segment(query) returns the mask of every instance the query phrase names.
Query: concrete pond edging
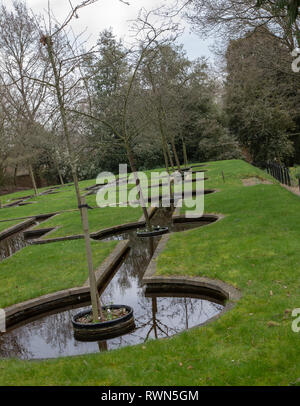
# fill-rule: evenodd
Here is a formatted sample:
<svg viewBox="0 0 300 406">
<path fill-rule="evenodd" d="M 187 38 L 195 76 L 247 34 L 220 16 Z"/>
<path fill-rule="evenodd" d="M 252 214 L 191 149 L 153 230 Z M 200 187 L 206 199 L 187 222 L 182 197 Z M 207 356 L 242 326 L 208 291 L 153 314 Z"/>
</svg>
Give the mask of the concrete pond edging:
<svg viewBox="0 0 300 406">
<path fill-rule="evenodd" d="M 142 284 L 147 285 L 147 289 L 152 293 L 158 291 L 168 294 L 175 292 L 179 295 L 187 292 L 192 296 L 215 301 L 217 303 L 223 303 L 228 301 L 222 311 L 216 316 L 206 321 L 209 322 L 220 316 L 226 311 L 232 308 L 241 296 L 241 292 L 236 289 L 232 286 L 221 281 L 203 277 L 163 276 L 156 274 L 157 268 L 157 259 L 164 249 L 172 233 L 163 235 L 158 245 L 142 279 Z M 89 281 L 87 279 L 83 286 L 71 288 L 48 294 L 16 304 L 10 306 L 5 308 L 6 326 L 7 329 L 14 328 L 25 323 L 35 320 L 45 314 L 68 308 L 77 307 L 83 303 L 88 303 L 90 299 Z M 104 290 L 119 268 L 119 266 L 129 251 L 129 240 L 124 240 L 119 242 L 115 248 L 95 271 L 97 284 L 97 288 L 101 294 Z M 124 224 L 99 231 L 102 237 L 111 232 L 123 231 L 126 229 L 133 228 L 146 222 L 143 215 L 138 222 Z M 173 214 L 173 220 L 177 222 L 181 220 L 185 221 L 185 216 L 176 214 L 177 208 Z M 35 221 L 34 217 L 16 226 L 23 227 Z M 157 209 L 157 207 L 147 209 L 151 218 Z M 219 215 L 205 215 L 203 216 L 216 217 L 218 221 L 225 216 Z M 83 236 L 71 236 L 72 239 L 77 238 L 83 238 Z"/>
<path fill-rule="evenodd" d="M 4 231 L 0 232 L 0 241 L 18 232 L 23 230 L 25 228 L 29 227 L 34 224 L 36 220 L 35 216 L 32 217 L 24 221 L 6 229 Z"/>
<path fill-rule="evenodd" d="M 3 309 L 5 313 L 7 328 L 18 325 L 26 320 L 26 322 L 30 321 L 36 317 L 54 310 L 62 309 L 68 306 L 75 306 L 81 303 L 90 301 L 89 281 L 87 280 L 82 287 L 75 287 L 48 294 L 16 304 L 10 306 Z M 95 271 L 97 287 L 100 292 L 103 291 L 113 276 L 124 256 L 129 250 L 129 240 L 124 240 L 119 242 L 110 254 Z M 105 229 L 105 232 L 112 231 L 123 231 L 126 226 L 132 226 L 133 222 L 114 227 L 109 229 Z M 136 225 L 142 225 L 146 223 L 143 215 L 138 222 L 134 223 Z M 149 208 L 148 211 L 150 218 L 154 215 L 156 208 Z M 28 220 L 22 223 L 23 228 L 25 223 L 32 224 Z M 78 238 L 83 238 L 83 236 L 74 236 Z M 34 222 L 36 218 L 32 218 L 31 221 Z M 21 226 L 19 223 L 17 226 Z"/>
<path fill-rule="evenodd" d="M 85 282 L 84 286 L 71 288 L 48 294 L 16 304 L 10 306 L 3 309 L 5 311 L 7 328 L 15 326 L 24 321 L 28 322 L 34 317 L 39 316 L 52 310 L 62 309 L 67 306 L 76 305 L 90 301 L 90 294 L 88 282 Z M 128 250 L 128 240 L 120 241 L 111 253 L 95 271 L 96 277 L 97 287 L 102 290 L 104 285 L 105 287 L 108 282 L 110 276 Z"/>
<path fill-rule="evenodd" d="M 121 231 L 125 231 L 134 228 L 145 225 L 144 215 L 142 215 L 140 219 L 135 222 L 125 223 L 118 225 L 98 230 L 98 231 L 90 233 L 90 237 L 99 239 L 104 237 L 109 234 L 114 233 Z M 83 239 L 85 235 L 81 234 L 75 234 L 77 235 L 72 235 L 45 239 L 41 239 L 46 236 L 45 235 L 33 241 L 32 240 L 32 245 L 46 244 L 54 242 L 65 241 L 69 241 L 79 239 Z M 157 208 L 152 206 L 149 210 L 148 208 L 149 217 L 152 218 Z M 60 226 L 54 228 L 46 234 L 48 235 L 59 228 Z"/>
<path fill-rule="evenodd" d="M 146 286 L 146 296 L 148 290 L 148 293 L 154 295 L 160 293 L 175 292 L 180 295 L 186 293 L 201 297 L 202 299 L 213 300 L 217 303 L 221 304 L 225 303 L 224 309 L 217 315 L 196 327 L 204 325 L 213 321 L 220 317 L 226 312 L 233 308 L 242 296 L 242 292 L 231 285 L 219 280 L 213 279 L 206 277 L 174 276 L 165 276 L 157 274 L 157 263 L 159 255 L 163 252 L 172 234 L 163 235 L 158 245 L 142 279 L 142 284 Z"/>
</svg>

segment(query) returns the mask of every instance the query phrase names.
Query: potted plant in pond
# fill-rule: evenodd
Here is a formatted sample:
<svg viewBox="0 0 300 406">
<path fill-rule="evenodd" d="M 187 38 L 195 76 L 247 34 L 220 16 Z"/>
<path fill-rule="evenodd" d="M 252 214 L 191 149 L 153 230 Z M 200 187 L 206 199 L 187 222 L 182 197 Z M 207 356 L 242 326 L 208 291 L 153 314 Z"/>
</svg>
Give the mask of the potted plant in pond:
<svg viewBox="0 0 300 406">
<path fill-rule="evenodd" d="M 82 221 L 86 245 L 89 273 L 89 280 L 92 308 L 75 314 L 72 318 L 72 322 L 75 334 L 75 338 L 87 341 L 97 341 L 101 339 L 107 339 L 122 335 L 134 329 L 135 327 L 133 312 L 132 308 L 126 305 L 114 305 L 102 306 L 98 292 L 95 274 L 92 261 L 92 255 L 88 222 L 88 213 L 87 215 L 88 206 L 86 203 L 85 198 L 81 198 L 81 211 Z"/>
<path fill-rule="evenodd" d="M 152 237 L 161 235 L 169 232 L 169 228 L 167 226 L 151 225 L 151 226 L 144 229 L 137 229 L 137 235 L 140 237 Z"/>
<path fill-rule="evenodd" d="M 72 317 L 72 323 L 74 330 L 75 338 L 87 341 L 95 341 L 112 338 L 127 333 L 135 328 L 133 310 L 130 306 L 124 305 L 114 305 L 102 306 L 97 287 L 96 279 L 92 261 L 92 255 L 88 222 L 88 215 L 87 213 L 88 207 L 86 203 L 85 198 L 81 198 L 81 211 L 82 221 L 86 245 L 89 273 L 89 280 L 92 308 L 79 312 Z"/>
<path fill-rule="evenodd" d="M 129 333 L 135 329 L 135 325 L 133 313 L 133 309 L 129 306 L 125 305 L 115 305 L 102 306 L 102 319 L 96 322 L 94 320 L 91 310 L 86 310 L 78 313 L 72 318 L 72 322 L 74 330 L 74 337 L 79 341 L 94 341 L 105 340 L 120 336 Z"/>
</svg>

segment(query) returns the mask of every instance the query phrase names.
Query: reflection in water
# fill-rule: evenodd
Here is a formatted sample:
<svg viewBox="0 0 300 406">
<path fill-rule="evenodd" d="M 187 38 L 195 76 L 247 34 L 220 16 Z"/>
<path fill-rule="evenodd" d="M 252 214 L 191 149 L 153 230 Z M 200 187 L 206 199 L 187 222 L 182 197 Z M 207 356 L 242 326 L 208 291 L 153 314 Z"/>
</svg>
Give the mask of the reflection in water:
<svg viewBox="0 0 300 406">
<path fill-rule="evenodd" d="M 132 286 L 129 293 L 117 299 L 134 307 L 134 313 L 136 328 L 133 332 L 120 337 L 98 342 L 82 342 L 74 339 L 71 318 L 78 310 L 72 310 L 48 316 L 4 334 L 0 335 L 0 358 L 13 357 L 24 359 L 31 359 L 52 358 L 111 350 L 126 346 L 142 343 L 150 339 L 169 337 L 188 328 L 198 325 L 222 311 L 223 306 L 215 303 L 199 299 L 183 298 L 146 298 L 141 291 L 134 298 L 130 293 L 136 285 L 136 280 L 132 280 Z M 115 286 L 114 291 L 118 291 Z"/>
<path fill-rule="evenodd" d="M 40 237 L 52 229 L 47 228 L 39 230 L 31 230 L 40 224 L 40 222 L 49 219 L 54 215 L 46 215 L 41 218 L 41 221 L 36 220 L 28 226 L 28 225 L 24 227 L 24 229 L 9 236 L 1 240 L 0 241 L 0 263 L 4 259 L 11 256 L 18 251 L 31 244 L 33 239 Z"/>
<path fill-rule="evenodd" d="M 132 332 L 116 338 L 98 342 L 84 342 L 76 341 L 73 335 L 73 330 L 70 317 L 79 311 L 74 309 L 46 316 L 36 321 L 24 325 L 4 334 L 0 335 L 0 357 L 15 357 L 25 359 L 55 358 L 61 356 L 65 356 L 106 351 L 126 346 L 142 343 L 150 339 L 169 337 L 179 332 L 202 323 L 219 313 L 223 309 L 222 305 L 205 300 L 187 297 L 146 297 L 144 288 L 141 284 L 141 280 L 161 237 L 145 238 L 137 237 L 135 230 L 112 236 L 108 239 L 129 239 L 131 250 L 102 294 L 102 302 L 108 305 L 112 303 L 130 305 L 134 310 L 134 314 L 136 329 Z M 169 225 L 173 231 L 184 228 L 196 227 L 194 223 L 171 225 L 171 211 L 166 208 L 157 211 L 152 224 Z M 79 310 L 87 309 L 84 307 Z"/>
<path fill-rule="evenodd" d="M 107 341 L 99 341 L 98 343 L 98 347 L 100 352 L 104 352 L 108 351 L 108 346 Z"/>
<path fill-rule="evenodd" d="M 0 240 L 0 261 L 12 255 L 16 252 L 20 250 L 25 247 L 28 243 L 25 239 L 24 236 L 23 232 L 18 232 L 2 240 Z"/>
</svg>

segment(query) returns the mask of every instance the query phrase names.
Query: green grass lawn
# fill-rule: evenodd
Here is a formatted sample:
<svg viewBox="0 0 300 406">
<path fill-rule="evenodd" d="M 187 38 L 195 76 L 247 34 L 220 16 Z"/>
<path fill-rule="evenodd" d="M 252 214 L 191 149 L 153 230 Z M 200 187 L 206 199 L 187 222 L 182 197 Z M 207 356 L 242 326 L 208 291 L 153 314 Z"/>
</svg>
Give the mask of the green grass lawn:
<svg viewBox="0 0 300 406">
<path fill-rule="evenodd" d="M 12 201 L 17 200 L 24 197 L 34 195 L 34 190 L 32 189 L 25 189 L 27 190 L 22 190 L 12 193 L 7 194 L 0 196 L 0 199 L 3 205 L 9 203 L 14 202 Z M 39 194 L 40 193 L 50 188 L 51 187 L 45 187 L 38 189 Z"/>
<path fill-rule="evenodd" d="M 27 202 L 35 202 L 28 205 L 16 207 L 4 208 L 0 209 L 0 220 L 5 219 L 21 218 L 26 217 L 42 214 L 57 212 L 65 210 L 76 209 L 78 206 L 75 193 L 73 187 L 67 187 L 58 191 L 60 193 L 49 195 L 45 195 L 34 197 Z"/>
<path fill-rule="evenodd" d="M 0 232 L 1 232 L 21 222 L 18 220 L 12 220 L 10 221 L 0 221 Z"/>
<path fill-rule="evenodd" d="M 35 196 L 25 202 L 33 203 L 24 206 L 4 208 L 0 209 L 0 220 L 20 219 L 41 214 L 61 212 L 71 210 L 76 210 L 78 206 L 74 186 L 65 186 L 55 190 L 59 193 L 47 195 Z M 8 203 L 13 201 L 12 198 L 25 196 L 33 194 L 33 190 L 25 190 L 2 196 L 1 197 L 2 204 Z M 96 179 L 90 179 L 92 180 L 80 181 L 80 188 L 83 195 L 88 192 L 84 189 L 89 186 L 96 185 Z M 135 187 L 135 185 L 131 183 L 127 185 L 120 185 L 116 190 L 117 201 L 123 202 L 124 198 L 119 198 L 120 189 L 127 189 L 129 191 Z M 97 207 L 96 195 L 94 194 L 86 197 L 87 203 L 93 207 Z M 134 201 L 138 198 L 132 193 L 128 196 L 131 201 Z M 150 181 L 151 171 L 144 171 Z M 155 172 L 161 172 L 165 169 L 156 169 Z M 43 188 L 38 191 L 41 192 L 51 187 Z M 131 222 L 132 217 L 130 213 L 129 217 Z M 127 222 L 126 217 L 124 222 Z M 118 214 L 113 214 L 117 216 L 118 218 Z M 150 189 L 149 191 L 149 197 L 150 195 Z"/>
<path fill-rule="evenodd" d="M 65 186 L 57 190 L 58 193 L 54 194 L 35 196 L 25 202 L 34 202 L 25 206 L 2 208 L 0 210 L 0 220 L 5 220 L 21 218 L 33 216 L 40 214 L 53 213 L 71 210 L 76 210 L 78 207 L 74 186 L 69 187 Z M 80 182 L 81 195 L 84 196 L 87 192 L 84 187 L 96 185 L 96 179 Z M 94 194 L 86 197 L 87 203 L 93 207 L 97 207 L 96 195 Z M 6 201 L 10 201 L 16 195 L 21 197 L 22 193 L 17 191 L 16 193 L 5 196 Z M 132 183 L 127 186 L 128 190 L 129 190 L 135 187 Z M 116 196 L 119 197 L 119 186 L 116 189 Z M 29 191 L 24 191 L 23 195 L 30 194 Z M 3 198 L 2 203 L 4 204 Z"/>
<path fill-rule="evenodd" d="M 164 275 L 179 275 L 202 276 L 225 281 L 240 289 L 243 296 L 233 309 L 206 326 L 184 332 L 167 340 L 150 341 L 145 344 L 105 353 L 40 361 L 0 360 L 0 385 L 188 385 L 287 385 L 295 383 L 300 377 L 300 356 L 299 335 L 291 330 L 291 310 L 300 306 L 300 253 L 299 249 L 300 233 L 300 199 L 282 187 L 266 173 L 239 160 L 207 162 L 205 188 L 218 189 L 217 193 L 205 196 L 205 213 L 224 214 L 223 219 L 209 226 L 174 234 L 170 238 L 164 251 L 158 259 L 158 273 Z M 255 177 L 269 180 L 273 183 L 244 187 L 241 179 Z M 6 275 L 13 279 L 12 267 L 8 267 L 9 260 L 6 261 Z M 27 248 L 14 257 L 21 262 Z M 224 184 L 222 170 L 226 178 Z"/>
<path fill-rule="evenodd" d="M 59 193 L 35 196 L 25 202 L 33 202 L 33 203 L 25 206 L 4 208 L 0 209 L 0 220 L 5 219 L 19 218 L 43 214 L 77 209 L 78 205 L 74 187 L 65 185 L 54 191 Z M 20 197 L 33 194 L 33 190 L 26 190 L 2 196 L 1 197 L 2 204 L 9 202 L 11 202 L 14 197 Z M 80 187 L 82 195 L 88 192 L 84 188 L 97 184 L 95 179 L 80 182 Z M 96 206 L 96 195 L 87 196 L 87 202 L 92 205 Z M 39 193 L 50 188 L 50 187 L 39 189 Z"/>
<path fill-rule="evenodd" d="M 88 273 L 84 240 L 75 240 L 73 241 L 66 241 L 47 244 L 41 246 L 37 245 L 28 246 L 0 263 L 0 307 L 2 308 L 46 294 L 69 288 L 82 286 L 88 278 Z M 117 244 L 115 241 L 103 242 L 92 242 L 93 259 L 95 268 L 99 266 L 103 261 L 112 251 Z"/>
<path fill-rule="evenodd" d="M 142 210 L 140 207 L 136 208 L 128 207 L 109 207 L 105 208 L 98 208 L 88 211 L 89 224 L 91 233 L 102 229 L 111 227 L 120 224 L 138 221 L 142 214 Z M 35 227 L 35 229 L 58 227 L 58 228 L 43 238 L 45 239 L 59 237 L 71 236 L 72 235 L 83 234 L 80 213 L 76 211 L 74 212 L 64 212 L 50 219 Z"/>
</svg>

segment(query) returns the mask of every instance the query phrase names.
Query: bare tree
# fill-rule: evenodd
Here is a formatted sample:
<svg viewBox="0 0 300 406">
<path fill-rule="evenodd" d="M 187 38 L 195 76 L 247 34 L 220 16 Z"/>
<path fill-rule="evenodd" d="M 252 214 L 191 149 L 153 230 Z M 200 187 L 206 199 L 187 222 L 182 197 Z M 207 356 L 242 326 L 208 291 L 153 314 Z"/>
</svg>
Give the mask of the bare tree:
<svg viewBox="0 0 300 406">
<path fill-rule="evenodd" d="M 260 27 L 265 26 L 272 35 L 280 39 L 288 48 L 291 52 L 296 47 L 297 43 L 300 45 L 299 16 L 291 23 L 287 9 L 277 7 L 274 0 L 261 1 L 261 6 L 257 8 L 258 0 L 248 0 L 244 1 L 236 0 L 191 0 L 188 4 L 188 9 L 184 11 L 188 19 L 199 34 L 206 36 L 213 32 L 214 36 L 218 36 L 226 41 L 240 37 L 250 30 Z"/>
<path fill-rule="evenodd" d="M 41 47 L 45 50 L 43 53 L 45 64 L 50 66 L 52 74 L 51 80 L 46 81 L 42 80 L 42 83 L 52 90 L 60 116 L 63 131 L 65 139 L 75 187 L 78 204 L 80 211 L 85 240 L 86 249 L 89 273 L 90 289 L 94 322 L 104 318 L 96 285 L 96 281 L 93 266 L 91 246 L 86 203 L 85 198 L 81 197 L 77 172 L 77 160 L 75 151 L 73 146 L 71 132 L 71 124 L 72 118 L 70 114 L 72 103 L 75 97 L 81 97 L 87 78 L 82 76 L 81 65 L 90 52 L 82 52 L 82 44 L 78 44 L 78 38 L 74 39 L 73 43 L 69 40 L 66 28 L 74 16 L 78 17 L 78 11 L 82 8 L 88 6 L 98 0 L 85 0 L 75 7 L 71 11 L 63 23 L 59 25 L 56 22 L 54 30 L 52 28 L 53 17 L 49 8 L 49 22 L 48 27 L 40 28 L 40 41 Z M 36 81 L 40 80 L 36 78 L 30 78 Z"/>
<path fill-rule="evenodd" d="M 36 138 L 34 133 L 37 129 L 37 123 L 42 123 L 46 121 L 47 114 L 43 108 L 43 104 L 47 98 L 46 87 L 42 82 L 47 76 L 48 70 L 48 66 L 41 67 L 39 51 L 37 44 L 38 34 L 36 30 L 36 22 L 30 13 L 23 1 L 14 1 L 12 11 L 9 11 L 2 3 L 0 13 L 0 72 L 1 100 L 2 108 L 14 131 L 16 140 L 15 141 L 20 147 L 18 154 L 19 161 L 21 162 L 21 156 L 26 157 L 23 161 L 28 167 L 35 193 L 37 195 L 37 188 L 32 166 L 35 157 L 33 145 Z M 38 76 L 43 79 L 39 82 L 31 81 L 28 77 L 30 76 Z"/>
<path fill-rule="evenodd" d="M 137 91 L 138 87 L 137 83 L 139 74 L 144 58 L 148 57 L 155 52 L 159 44 L 166 42 L 174 41 L 178 34 L 178 25 L 173 23 L 170 19 L 165 20 L 161 22 L 157 29 L 151 20 L 153 16 L 157 16 L 157 10 L 151 11 L 141 10 L 139 17 L 133 25 L 133 30 L 137 39 L 137 45 L 133 48 L 128 56 L 132 71 L 119 102 L 118 100 L 113 109 L 110 104 L 108 111 L 88 113 L 82 109 L 76 111 L 82 115 L 94 119 L 110 129 L 111 132 L 123 142 L 126 150 L 131 169 L 134 175 L 138 192 L 146 223 L 148 229 L 151 229 L 151 224 L 139 179 L 136 166 L 132 147 L 132 143 L 135 136 L 141 132 L 147 123 L 147 118 L 141 118 L 141 109 L 138 115 L 132 114 L 132 106 L 136 107 L 133 100 L 136 100 Z M 110 111 L 115 110 L 119 117 L 118 123 L 116 125 L 115 115 L 111 116 Z M 136 121 L 134 125 L 132 121 Z"/>
<path fill-rule="evenodd" d="M 189 78 L 189 70 L 191 63 L 186 59 L 182 53 L 181 47 L 174 47 L 171 43 L 159 47 L 155 56 L 145 61 L 143 73 L 146 84 L 151 87 L 152 93 L 151 103 L 155 108 L 157 117 L 157 121 L 165 154 L 167 154 L 174 171 L 174 166 L 168 146 L 168 142 L 170 142 L 178 170 L 181 171 L 181 167 L 175 143 L 176 137 L 181 137 L 183 143 L 184 155 L 186 158 L 186 153 L 185 146 L 180 129 L 182 125 L 183 116 L 180 114 L 182 107 L 180 95 Z"/>
<path fill-rule="evenodd" d="M 4 184 L 6 175 L 7 166 L 10 155 L 10 138 L 5 115 L 0 109 L 0 187 Z M 2 207 L 1 200 L 0 201 L 0 208 Z"/>
</svg>

